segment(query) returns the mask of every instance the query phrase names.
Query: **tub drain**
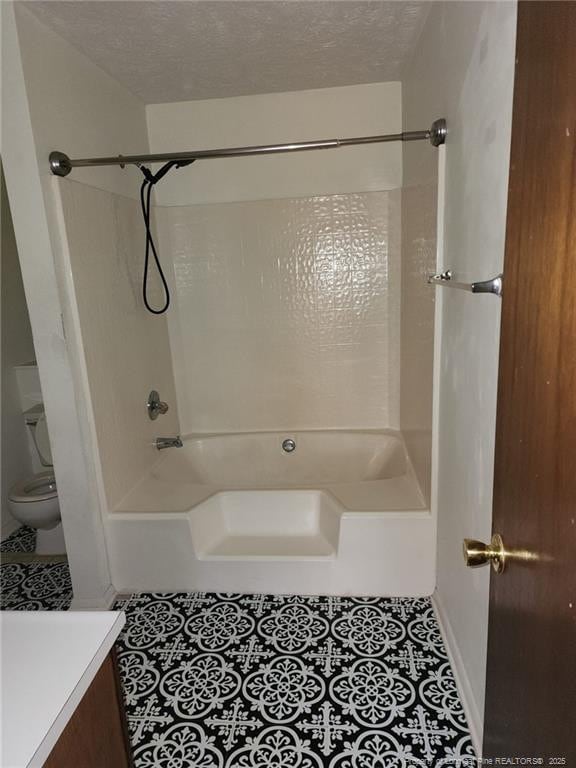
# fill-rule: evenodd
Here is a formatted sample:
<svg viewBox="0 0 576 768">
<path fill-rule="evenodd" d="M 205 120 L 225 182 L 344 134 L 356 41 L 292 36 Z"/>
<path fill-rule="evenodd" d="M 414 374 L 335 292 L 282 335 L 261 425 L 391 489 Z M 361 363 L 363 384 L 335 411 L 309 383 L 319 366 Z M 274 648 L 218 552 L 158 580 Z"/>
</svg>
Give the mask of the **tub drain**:
<svg viewBox="0 0 576 768">
<path fill-rule="evenodd" d="M 282 443 L 282 448 L 285 452 L 290 453 L 294 451 L 296 447 L 296 443 L 293 439 L 287 438 L 289 439 L 285 439 Z"/>
</svg>

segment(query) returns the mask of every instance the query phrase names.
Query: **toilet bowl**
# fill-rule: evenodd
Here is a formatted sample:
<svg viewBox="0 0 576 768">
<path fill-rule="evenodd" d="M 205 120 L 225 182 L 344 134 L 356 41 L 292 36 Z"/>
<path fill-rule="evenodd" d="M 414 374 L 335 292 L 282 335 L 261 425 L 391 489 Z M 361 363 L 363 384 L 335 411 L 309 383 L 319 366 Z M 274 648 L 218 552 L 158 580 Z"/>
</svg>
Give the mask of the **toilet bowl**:
<svg viewBox="0 0 576 768">
<path fill-rule="evenodd" d="M 47 470 L 25 478 L 14 485 L 10 490 L 8 498 L 8 507 L 13 517 L 23 524 L 37 530 L 36 545 L 36 554 L 61 554 L 65 552 L 65 544 L 62 530 L 58 495 L 55 476 L 52 468 Z M 52 459 L 47 428 L 44 414 L 41 412 L 36 415 L 26 417 L 26 423 L 31 430 L 35 448 L 42 465 L 50 468 Z"/>
</svg>

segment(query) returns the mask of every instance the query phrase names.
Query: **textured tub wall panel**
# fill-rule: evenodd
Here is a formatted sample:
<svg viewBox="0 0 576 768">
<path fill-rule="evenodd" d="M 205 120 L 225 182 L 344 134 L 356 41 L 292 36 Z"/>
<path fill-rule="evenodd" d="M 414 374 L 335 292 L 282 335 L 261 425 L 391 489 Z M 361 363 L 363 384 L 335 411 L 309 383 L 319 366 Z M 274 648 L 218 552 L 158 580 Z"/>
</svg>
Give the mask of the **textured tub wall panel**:
<svg viewBox="0 0 576 768">
<path fill-rule="evenodd" d="M 399 81 L 353 86 L 210 100 L 148 105 L 146 111 L 151 152 L 171 152 L 179 150 L 271 144 L 402 132 L 401 89 Z M 162 205 L 183 205 L 288 198 L 396 189 L 402 187 L 402 144 L 395 142 L 316 151 L 252 157 L 199 161 L 191 167 L 171 172 L 157 188 L 157 202 Z"/>
<path fill-rule="evenodd" d="M 78 306 L 104 482 L 109 508 L 113 508 L 159 457 L 151 442 L 159 434 L 176 434 L 178 430 L 177 410 L 166 318 L 149 315 L 143 307 L 141 297 L 141 281 L 144 239 L 139 202 L 68 180 L 60 180 L 60 188 L 74 284 Z M 170 405 L 169 414 L 154 422 L 148 420 L 145 404 L 150 388 L 156 388 Z M 151 300 L 155 303 L 162 301 L 159 286 L 152 283 Z"/>
<path fill-rule="evenodd" d="M 176 287 L 175 307 L 169 322 L 176 374 L 182 432 L 278 430 L 321 428 L 399 428 L 399 378 L 400 268 L 398 247 L 390 248 L 390 232 L 400 226 L 397 207 L 392 209 L 388 192 L 180 207 L 160 207 L 156 210 L 164 259 L 172 254 Z"/>
<path fill-rule="evenodd" d="M 437 182 L 404 187 L 401 192 L 402 204 L 401 316 L 400 371 L 401 392 L 400 411 L 400 423 L 410 455 L 422 489 L 426 497 L 430 498 L 434 337 L 434 314 L 435 292 L 433 287 L 427 284 L 427 275 L 435 271 L 436 266 L 437 192 Z"/>
<path fill-rule="evenodd" d="M 436 238 L 437 184 L 403 188 L 402 193 L 402 227 L 403 239 L 402 262 L 401 325 L 402 333 L 401 356 L 401 371 L 402 393 L 400 422 L 403 430 L 430 430 L 432 417 L 432 377 L 434 334 L 434 312 L 435 292 L 434 287 L 427 284 L 427 275 L 434 271 L 436 263 Z"/>
<path fill-rule="evenodd" d="M 390 413 L 394 415 L 394 424 L 396 429 L 401 429 L 401 349 L 402 333 L 401 329 L 402 321 L 402 261 L 403 257 L 402 232 L 402 189 L 398 188 L 388 192 L 388 202 L 389 206 L 388 221 L 388 300 L 392 322 L 388 324 L 387 333 L 390 353 L 389 358 L 390 369 L 396 373 L 389 378 L 389 393 Z"/>
</svg>

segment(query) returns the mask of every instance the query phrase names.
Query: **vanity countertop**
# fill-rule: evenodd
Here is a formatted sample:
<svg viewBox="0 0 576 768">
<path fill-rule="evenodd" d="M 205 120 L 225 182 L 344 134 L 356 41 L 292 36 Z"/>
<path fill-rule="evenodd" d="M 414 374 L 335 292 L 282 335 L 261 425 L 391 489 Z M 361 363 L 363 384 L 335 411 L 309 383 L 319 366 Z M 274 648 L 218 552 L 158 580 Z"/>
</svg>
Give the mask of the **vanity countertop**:
<svg viewBox="0 0 576 768">
<path fill-rule="evenodd" d="M 2 702 L 1 724 L 2 728 L 1 768 L 35 768 L 43 765 L 113 645 L 125 622 L 123 612 L 78 611 L 62 612 L 14 612 L 0 613 L 1 649 Z"/>
</svg>

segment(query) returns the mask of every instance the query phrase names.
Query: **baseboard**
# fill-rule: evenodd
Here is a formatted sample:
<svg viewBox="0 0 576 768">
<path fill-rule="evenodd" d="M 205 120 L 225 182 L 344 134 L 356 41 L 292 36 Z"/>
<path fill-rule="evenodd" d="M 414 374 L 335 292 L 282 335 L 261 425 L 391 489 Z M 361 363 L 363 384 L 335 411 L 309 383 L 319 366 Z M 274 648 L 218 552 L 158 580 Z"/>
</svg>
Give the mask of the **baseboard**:
<svg viewBox="0 0 576 768">
<path fill-rule="evenodd" d="M 468 723 L 471 737 L 477 757 L 481 759 L 482 751 L 482 743 L 483 723 L 482 718 L 473 695 L 471 685 L 451 626 L 437 591 L 431 596 L 432 603 L 451 665 L 455 676 L 456 683 Z"/>
<path fill-rule="evenodd" d="M 110 609 L 114 603 L 117 597 L 117 591 L 111 584 L 101 596 L 94 598 L 84 599 L 75 597 L 73 598 L 69 609 L 73 611 L 88 610 L 98 610 L 102 611 Z"/>
</svg>

